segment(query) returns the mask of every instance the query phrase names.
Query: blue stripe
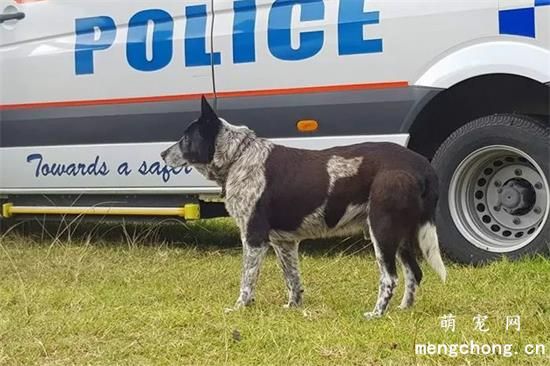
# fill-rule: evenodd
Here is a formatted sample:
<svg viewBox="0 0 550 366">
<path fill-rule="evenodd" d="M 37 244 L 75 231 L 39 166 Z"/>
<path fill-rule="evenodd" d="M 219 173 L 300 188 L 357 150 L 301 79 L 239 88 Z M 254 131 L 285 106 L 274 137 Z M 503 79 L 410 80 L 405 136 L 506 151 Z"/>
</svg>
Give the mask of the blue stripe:
<svg viewBox="0 0 550 366">
<path fill-rule="evenodd" d="M 499 11 L 499 30 L 500 34 L 518 35 L 535 38 L 535 19 L 534 8 L 523 8 L 517 9 L 503 10 Z"/>
<path fill-rule="evenodd" d="M 550 0 L 535 0 L 535 6 L 541 6 L 550 5 Z"/>
</svg>

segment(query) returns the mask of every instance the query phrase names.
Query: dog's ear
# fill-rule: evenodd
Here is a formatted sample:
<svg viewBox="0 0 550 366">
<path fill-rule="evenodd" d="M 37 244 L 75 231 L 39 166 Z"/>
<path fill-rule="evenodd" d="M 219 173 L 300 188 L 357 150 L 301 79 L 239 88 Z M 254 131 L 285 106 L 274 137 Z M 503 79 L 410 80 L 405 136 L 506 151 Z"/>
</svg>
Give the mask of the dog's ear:
<svg viewBox="0 0 550 366">
<path fill-rule="evenodd" d="M 219 118 L 215 112 L 211 106 L 208 102 L 204 95 L 202 95 L 201 100 L 201 118 L 205 121 L 215 121 Z"/>
<path fill-rule="evenodd" d="M 221 122 L 217 115 L 206 99 L 203 94 L 201 101 L 201 115 L 198 120 L 199 132 L 203 138 L 214 143 L 215 139 L 218 134 L 221 127 Z"/>
</svg>

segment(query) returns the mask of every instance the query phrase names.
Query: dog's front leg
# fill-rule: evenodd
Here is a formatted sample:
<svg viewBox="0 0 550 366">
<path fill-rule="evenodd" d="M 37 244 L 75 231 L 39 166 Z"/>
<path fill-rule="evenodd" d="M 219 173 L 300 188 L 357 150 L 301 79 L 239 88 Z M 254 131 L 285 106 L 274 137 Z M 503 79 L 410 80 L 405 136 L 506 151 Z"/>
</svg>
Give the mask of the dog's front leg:
<svg viewBox="0 0 550 366">
<path fill-rule="evenodd" d="M 253 301 L 255 288 L 259 275 L 261 265 L 268 249 L 268 243 L 252 243 L 246 240 L 243 240 L 243 264 L 241 281 L 239 298 L 237 300 L 235 305 L 232 310 L 236 310 L 244 306 L 248 305 Z"/>
<path fill-rule="evenodd" d="M 300 278 L 298 248 L 298 242 L 273 242 L 272 245 L 274 249 L 285 278 L 286 285 L 289 293 L 289 299 L 286 307 L 299 307 L 302 303 L 303 289 Z"/>
</svg>

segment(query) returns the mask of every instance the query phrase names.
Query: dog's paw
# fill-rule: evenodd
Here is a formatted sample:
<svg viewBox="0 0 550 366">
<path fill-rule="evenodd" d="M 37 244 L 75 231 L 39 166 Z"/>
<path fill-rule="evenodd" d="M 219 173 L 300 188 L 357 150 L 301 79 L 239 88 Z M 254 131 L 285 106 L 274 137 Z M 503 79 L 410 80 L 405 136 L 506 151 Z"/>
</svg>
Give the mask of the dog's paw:
<svg viewBox="0 0 550 366">
<path fill-rule="evenodd" d="M 226 314 L 237 311 L 243 308 L 246 304 L 243 302 L 239 300 L 238 300 L 233 307 L 225 308 L 224 311 Z"/>
<path fill-rule="evenodd" d="M 229 307 L 224 309 L 224 313 L 227 314 L 234 312 L 240 309 L 238 307 L 237 309 L 234 305 L 233 307 Z"/>
<path fill-rule="evenodd" d="M 366 312 L 363 314 L 366 320 L 372 320 L 380 318 L 383 315 L 377 312 L 371 311 L 373 312 Z"/>
<path fill-rule="evenodd" d="M 244 308 L 244 305 L 234 305 L 233 307 L 229 307 L 224 309 L 224 313 L 227 314 L 234 312 L 240 311 L 240 310 Z"/>
<path fill-rule="evenodd" d="M 287 309 L 292 308 L 297 308 L 302 306 L 303 299 L 302 295 L 304 291 L 305 290 L 301 289 L 295 292 L 292 292 L 289 294 L 288 303 L 284 305 L 282 306 Z"/>
<path fill-rule="evenodd" d="M 254 300 L 256 299 L 252 298 L 247 301 L 246 302 L 241 299 L 238 299 L 233 307 L 223 309 L 225 313 L 229 313 L 237 311 L 247 306 L 253 305 L 252 304 L 256 301 Z"/>
</svg>

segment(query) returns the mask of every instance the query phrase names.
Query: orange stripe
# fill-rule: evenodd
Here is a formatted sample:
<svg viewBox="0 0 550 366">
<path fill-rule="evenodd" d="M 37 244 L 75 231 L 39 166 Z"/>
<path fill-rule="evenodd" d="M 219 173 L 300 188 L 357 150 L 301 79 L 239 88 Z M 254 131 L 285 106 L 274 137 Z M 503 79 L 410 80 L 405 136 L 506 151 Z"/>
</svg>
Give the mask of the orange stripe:
<svg viewBox="0 0 550 366">
<path fill-rule="evenodd" d="M 122 98 L 109 99 L 87 100 L 64 101 L 54 102 L 44 102 L 30 103 L 14 104 L 0 105 L 0 110 L 8 110 L 27 109 L 44 108 L 65 107 L 88 106 L 123 104 L 145 103 L 152 102 L 172 101 L 194 99 L 198 99 L 204 94 L 188 94 L 184 95 L 178 95 L 160 96 L 144 97 Z M 204 93 L 205 96 L 212 97 L 213 93 Z"/>
<path fill-rule="evenodd" d="M 34 2 L 45 1 L 43 0 L 15 0 L 16 3 L 21 4 L 25 3 Z"/>
<path fill-rule="evenodd" d="M 288 88 L 278 89 L 256 90 L 251 91 L 219 92 L 217 93 L 218 97 L 231 97 L 254 96 L 279 95 L 290 94 L 320 93 L 325 92 L 348 91 L 354 90 L 377 89 L 407 87 L 409 82 L 403 81 L 397 81 L 395 82 L 386 82 L 362 84 L 335 85 L 310 87 Z"/>
<path fill-rule="evenodd" d="M 194 94 L 189 94 L 158 96 L 142 97 L 87 100 L 64 101 L 54 102 L 44 102 L 13 104 L 0 105 L 0 110 L 9 110 L 43 108 L 88 106 L 143 103 L 173 101 L 188 100 L 199 99 L 203 94 L 207 97 L 213 97 L 214 93 L 198 93 Z M 260 90 L 239 91 L 217 92 L 218 98 L 237 97 L 278 95 L 313 93 L 375 89 L 398 88 L 409 86 L 407 81 L 396 81 L 394 82 L 387 82 L 360 84 L 338 85 L 310 87 L 291 88 Z"/>
</svg>

